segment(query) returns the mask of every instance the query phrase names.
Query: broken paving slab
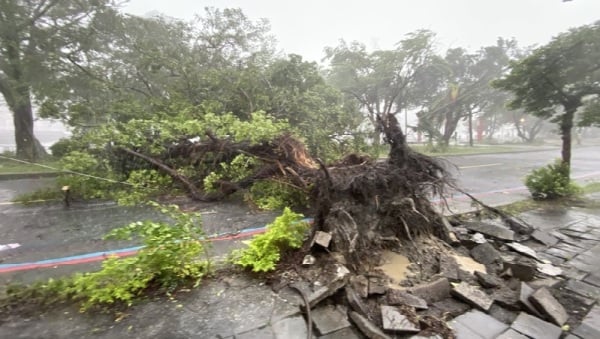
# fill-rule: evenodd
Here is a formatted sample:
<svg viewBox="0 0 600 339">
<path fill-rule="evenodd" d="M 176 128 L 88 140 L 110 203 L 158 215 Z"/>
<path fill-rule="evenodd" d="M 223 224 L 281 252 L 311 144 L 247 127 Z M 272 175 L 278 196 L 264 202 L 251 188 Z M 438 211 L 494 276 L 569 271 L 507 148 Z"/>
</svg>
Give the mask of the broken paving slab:
<svg viewBox="0 0 600 339">
<path fill-rule="evenodd" d="M 345 313 L 343 313 L 333 305 L 322 306 L 311 311 L 312 313 L 312 320 L 315 327 L 317 331 L 320 335 L 325 335 L 342 329 L 351 326 L 349 322 Z"/>
<path fill-rule="evenodd" d="M 477 310 L 473 310 L 459 316 L 452 320 L 449 324 L 454 330 L 457 338 L 495 339 L 499 335 L 509 328 L 509 326 L 482 312 Z"/>
<path fill-rule="evenodd" d="M 272 329 L 277 339 L 306 339 L 308 334 L 307 324 L 302 316 L 295 316 L 280 320 L 272 324 Z"/>
<path fill-rule="evenodd" d="M 475 246 L 470 252 L 471 257 L 481 264 L 488 265 L 494 263 L 501 263 L 502 259 L 499 251 L 494 248 L 494 246 L 487 242 L 482 244 Z"/>
<path fill-rule="evenodd" d="M 502 322 L 508 324 L 512 323 L 516 318 L 518 316 L 518 312 L 517 311 L 513 311 L 503 307 L 496 304 L 493 304 L 489 311 L 489 315 Z"/>
<path fill-rule="evenodd" d="M 524 258 L 520 258 L 514 261 L 506 261 L 504 264 L 505 269 L 509 270 L 510 275 L 522 281 L 530 281 L 534 279 L 537 268 L 536 262 L 530 259 Z"/>
<path fill-rule="evenodd" d="M 455 257 L 447 255 L 442 254 L 439 259 L 440 275 L 449 279 L 449 281 L 455 282 L 459 280 L 459 266 Z"/>
<path fill-rule="evenodd" d="M 405 333 L 416 333 L 420 332 L 420 327 L 418 323 L 413 323 L 408 317 L 401 313 L 397 307 L 382 305 L 381 307 L 380 305 L 383 327 L 384 330 L 389 331 Z"/>
<path fill-rule="evenodd" d="M 542 316 L 535 306 L 531 303 L 530 298 L 532 294 L 536 291 L 527 284 L 523 282 L 522 282 L 520 286 L 519 293 L 519 301 L 521 304 L 524 310 L 536 316 Z"/>
<path fill-rule="evenodd" d="M 507 286 L 503 286 L 493 291 L 491 297 L 495 302 L 497 304 L 511 310 L 520 311 L 521 309 L 521 305 L 519 299 L 519 292 L 512 289 Z"/>
<path fill-rule="evenodd" d="M 542 273 L 549 276 L 553 277 L 558 276 L 562 274 L 562 269 L 558 267 L 551 264 L 543 263 L 537 263 L 537 270 Z"/>
<path fill-rule="evenodd" d="M 600 338 L 600 306 L 595 305 L 588 313 L 584 318 L 581 323 L 572 333 L 582 338 Z"/>
<path fill-rule="evenodd" d="M 275 339 L 277 338 L 271 326 L 266 326 L 261 328 L 253 330 L 239 334 L 235 334 L 234 338 L 237 339 L 254 339 L 258 338 L 265 339 Z"/>
<path fill-rule="evenodd" d="M 474 232 L 478 232 L 488 236 L 496 238 L 501 240 L 514 241 L 514 232 L 506 227 L 484 222 L 466 222 L 462 225 L 466 228 Z"/>
<path fill-rule="evenodd" d="M 319 337 L 319 339 L 358 339 L 362 338 L 362 336 L 358 337 L 360 336 L 357 333 L 352 327 L 348 327 L 332 333 L 322 336 Z M 261 339 L 263 338 L 257 337 L 257 339 Z"/>
<path fill-rule="evenodd" d="M 366 318 L 355 312 L 351 311 L 349 314 L 351 319 L 361 331 L 364 335 L 371 339 L 391 339 L 391 337 L 386 334 L 379 328 L 371 322 Z"/>
<path fill-rule="evenodd" d="M 501 286 L 505 284 L 504 280 L 494 275 L 492 275 L 477 271 L 474 272 L 474 273 L 480 285 L 485 288 L 496 288 Z"/>
<path fill-rule="evenodd" d="M 553 246 L 557 244 L 559 240 L 558 239 L 547 232 L 539 230 L 535 230 L 531 235 L 532 238 L 541 243 L 547 246 Z"/>
<path fill-rule="evenodd" d="M 488 311 L 493 303 L 493 299 L 480 289 L 465 282 L 462 282 L 453 287 L 451 294 L 466 302 L 484 311 Z"/>
<path fill-rule="evenodd" d="M 576 256 L 567 262 L 566 265 L 572 266 L 582 271 L 591 272 L 595 271 L 600 270 L 600 256 L 589 251 L 587 251 Z"/>
<path fill-rule="evenodd" d="M 430 314 L 434 314 L 439 313 L 436 315 L 438 318 L 442 318 L 445 316 L 449 316 L 453 318 L 459 316 L 464 313 L 471 309 L 471 306 L 465 303 L 460 301 L 453 298 L 449 298 L 433 303 L 432 308 L 435 310 Z"/>
<path fill-rule="evenodd" d="M 554 323 L 559 326 L 561 326 L 568 320 L 568 315 L 565 309 L 554 297 L 547 288 L 543 287 L 533 293 L 529 298 L 530 302 L 535 306 L 537 310 L 548 318 Z"/>
<path fill-rule="evenodd" d="M 538 257 L 536 251 L 529 247 L 516 242 L 512 242 L 510 243 L 506 243 L 505 245 L 511 249 L 519 253 L 532 258 L 538 260 Z"/>
<path fill-rule="evenodd" d="M 367 316 L 368 312 L 368 308 L 367 307 L 359 296 L 351 287 L 347 286 L 345 288 L 346 297 L 351 308 L 356 312 L 363 316 Z"/>
<path fill-rule="evenodd" d="M 515 330 L 520 333 L 532 338 L 539 339 L 558 339 L 562 332 L 561 328 L 551 323 L 545 321 L 534 316 L 528 314 L 524 312 L 521 312 L 511 326 Z"/>
<path fill-rule="evenodd" d="M 324 248 L 328 248 L 330 243 L 332 239 L 332 234 L 327 232 L 319 231 L 317 231 L 314 236 L 313 241 L 311 245 L 311 248 L 315 244 L 316 244 Z"/>
<path fill-rule="evenodd" d="M 414 287 L 408 289 L 409 292 L 425 300 L 429 304 L 446 299 L 450 296 L 450 284 L 447 278 L 439 278 L 437 280 L 423 284 L 418 285 Z"/>
<path fill-rule="evenodd" d="M 403 305 L 414 307 L 415 309 L 419 309 L 423 310 L 428 308 L 427 303 L 425 300 L 415 295 L 410 294 L 402 290 L 395 289 L 391 288 L 388 291 L 386 296 L 387 304 L 392 306 L 396 306 Z"/>
</svg>

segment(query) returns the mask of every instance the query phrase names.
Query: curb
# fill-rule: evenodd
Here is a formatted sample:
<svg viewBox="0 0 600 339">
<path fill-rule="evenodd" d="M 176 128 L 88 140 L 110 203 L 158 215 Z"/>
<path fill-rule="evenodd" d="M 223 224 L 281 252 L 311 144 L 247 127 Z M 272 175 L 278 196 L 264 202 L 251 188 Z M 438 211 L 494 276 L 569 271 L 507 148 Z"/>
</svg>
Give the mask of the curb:
<svg viewBox="0 0 600 339">
<path fill-rule="evenodd" d="M 7 180 L 30 179 L 49 178 L 53 178 L 57 177 L 62 173 L 60 172 L 32 172 L 30 173 L 6 173 L 0 174 L 0 181 Z"/>
</svg>

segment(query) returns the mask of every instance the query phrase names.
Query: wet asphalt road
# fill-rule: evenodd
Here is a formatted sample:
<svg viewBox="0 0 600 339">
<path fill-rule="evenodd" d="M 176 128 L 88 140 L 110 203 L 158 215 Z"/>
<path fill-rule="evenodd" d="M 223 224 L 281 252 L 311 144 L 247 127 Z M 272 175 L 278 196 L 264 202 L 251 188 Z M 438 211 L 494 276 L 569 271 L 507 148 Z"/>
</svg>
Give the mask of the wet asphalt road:
<svg viewBox="0 0 600 339">
<path fill-rule="evenodd" d="M 102 236 L 110 230 L 134 221 L 161 218 L 155 211 L 144 207 L 123 208 L 110 203 L 76 204 L 67 209 L 59 203 L 38 204 L 27 206 L 1 203 L 8 201 L 17 194 L 39 188 L 51 183 L 50 179 L 0 181 L 0 244 L 19 243 L 20 248 L 0 251 L 0 264 L 19 263 L 127 247 L 136 244 L 129 242 L 102 241 Z M 475 194 L 488 194 L 492 191 L 501 191 L 523 186 L 522 179 L 532 169 L 546 164 L 560 156 L 560 149 L 544 150 L 544 151 L 448 157 L 458 168 L 457 176 L 459 185 L 469 192 Z M 275 213 L 260 213 L 250 210 L 242 204 L 227 201 L 214 204 L 197 204 L 196 208 L 203 214 L 203 226 L 207 234 L 234 232 L 245 228 L 262 226 L 273 220 Z M 574 148 L 573 153 L 573 177 L 585 178 L 580 180 L 600 180 L 600 146 Z M 70 267 L 62 267 L 54 269 L 41 269 L 11 273 L 0 273 L 0 283 L 11 281 L 31 281 L 41 277 L 55 276 L 82 269 L 81 265 Z M 85 269 L 93 268 L 98 266 L 86 264 Z M 526 193 L 519 192 L 519 199 Z M 217 250 L 224 245 L 216 244 Z"/>
</svg>

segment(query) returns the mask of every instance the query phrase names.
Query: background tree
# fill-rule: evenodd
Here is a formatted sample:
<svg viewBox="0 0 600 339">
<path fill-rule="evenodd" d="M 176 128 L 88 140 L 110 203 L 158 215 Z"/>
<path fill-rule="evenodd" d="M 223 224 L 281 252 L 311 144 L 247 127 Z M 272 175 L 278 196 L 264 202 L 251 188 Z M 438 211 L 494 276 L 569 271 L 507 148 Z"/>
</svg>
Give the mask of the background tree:
<svg viewBox="0 0 600 339">
<path fill-rule="evenodd" d="M 15 131 L 15 139 L 18 157 L 33 160 L 44 154 L 44 150 L 35 137 L 33 126 L 33 99 L 57 84 L 52 81 L 56 72 L 63 72 L 64 68 L 54 66 L 67 64 L 70 57 L 89 48 L 90 35 L 93 30 L 93 25 L 98 17 L 111 12 L 112 8 L 108 0 L 81 1 L 67 0 L 61 1 L 51 0 L 8 0 L 0 2 L 0 91 L 13 115 Z"/>
<path fill-rule="evenodd" d="M 529 56 L 521 61 L 513 63 L 510 73 L 503 78 L 495 82 L 495 86 L 513 93 L 514 97 L 509 106 L 514 109 L 522 109 L 535 116 L 557 123 L 562 137 L 562 161 L 569 167 L 571 159 L 571 137 L 576 111 L 586 104 L 586 99 L 600 96 L 600 23 L 595 23 L 570 30 L 569 32 L 558 35 L 548 44 L 537 49 Z"/>
<path fill-rule="evenodd" d="M 433 49 L 434 34 L 430 31 L 420 30 L 406 35 L 406 38 L 399 42 L 396 49 L 390 50 L 380 50 L 369 52 L 364 45 L 357 42 L 349 44 L 343 41 L 336 47 L 326 49 L 326 58 L 329 62 L 328 79 L 332 84 L 338 88 L 350 99 L 355 100 L 366 115 L 366 119 L 372 130 L 372 138 L 375 148 L 380 144 L 380 133 L 374 130 L 374 126 L 377 126 L 377 117 L 389 114 L 394 115 L 411 106 L 416 98 L 411 92 L 415 87 L 418 80 L 418 75 L 434 56 Z"/>
</svg>

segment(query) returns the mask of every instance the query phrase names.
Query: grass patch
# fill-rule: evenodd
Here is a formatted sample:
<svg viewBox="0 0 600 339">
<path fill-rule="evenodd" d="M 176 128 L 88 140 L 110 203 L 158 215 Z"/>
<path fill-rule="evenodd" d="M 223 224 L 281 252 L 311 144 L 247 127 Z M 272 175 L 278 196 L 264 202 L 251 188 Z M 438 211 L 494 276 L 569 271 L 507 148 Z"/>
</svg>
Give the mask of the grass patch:
<svg viewBox="0 0 600 339">
<path fill-rule="evenodd" d="M 583 188 L 583 192 L 584 194 L 588 194 L 593 193 L 600 192 L 600 182 L 593 182 L 581 187 Z"/>
<path fill-rule="evenodd" d="M 467 155 L 472 154 L 495 153 L 502 153 L 513 152 L 520 149 L 520 148 L 508 145 L 480 145 L 472 147 L 470 146 L 450 146 L 445 148 L 433 147 L 426 145 L 411 145 L 410 147 L 414 150 L 424 154 L 433 156 L 438 155 Z"/>
<path fill-rule="evenodd" d="M 16 161 L 3 158 L 0 158 L 0 174 L 31 173 L 50 173 L 57 172 L 57 170 L 51 169 L 33 164 L 29 164 L 23 163 Z M 37 164 L 51 167 L 55 168 L 59 168 L 59 160 L 55 158 L 49 158 L 38 162 Z"/>
</svg>

